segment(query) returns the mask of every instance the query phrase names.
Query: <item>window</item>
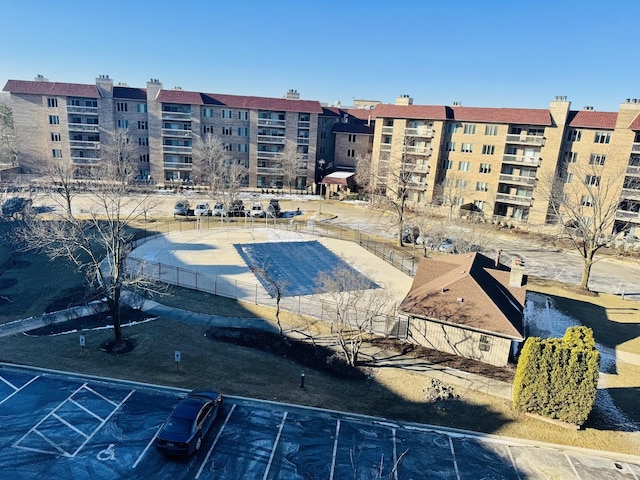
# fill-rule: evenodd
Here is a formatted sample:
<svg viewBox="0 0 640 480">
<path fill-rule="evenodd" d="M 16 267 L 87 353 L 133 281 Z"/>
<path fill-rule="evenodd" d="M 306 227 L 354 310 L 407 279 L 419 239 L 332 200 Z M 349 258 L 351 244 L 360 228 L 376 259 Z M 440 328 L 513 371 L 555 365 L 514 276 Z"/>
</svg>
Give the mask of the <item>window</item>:
<svg viewBox="0 0 640 480">
<path fill-rule="evenodd" d="M 463 133 L 466 134 L 475 134 L 476 132 L 476 125 L 474 124 L 465 124 L 464 126 Z"/>
<path fill-rule="evenodd" d="M 465 179 L 457 179 L 455 185 L 456 188 L 459 189 L 466 189 L 468 184 L 468 181 Z"/>
<path fill-rule="evenodd" d="M 53 158 L 62 158 L 62 150 L 60 149 L 54 149 L 53 148 L 52 153 Z"/>
<path fill-rule="evenodd" d="M 446 151 L 455 151 L 456 145 L 456 143 L 454 142 L 447 142 L 445 148 Z"/>
<path fill-rule="evenodd" d="M 348 142 L 352 142 L 350 143 L 356 142 L 356 135 L 354 134 L 349 134 L 348 137 Z"/>
<path fill-rule="evenodd" d="M 490 351 L 491 347 L 490 337 L 487 335 L 481 335 L 480 337 L 479 346 L 479 350 L 482 351 Z"/>
<path fill-rule="evenodd" d="M 117 128 L 121 128 L 125 129 L 129 127 L 128 120 L 126 119 L 118 119 L 117 122 Z"/>
<path fill-rule="evenodd" d="M 476 191 L 484 192 L 488 192 L 489 188 L 489 186 L 487 182 L 477 182 L 476 187 Z"/>
<path fill-rule="evenodd" d="M 452 203 L 456 206 L 460 206 L 464 204 L 464 197 L 460 197 L 456 196 L 455 198 L 454 196 Z"/>
<path fill-rule="evenodd" d="M 214 133 L 214 127 L 213 125 L 209 125 L 205 124 L 204 126 L 203 124 L 203 133 Z"/>
<path fill-rule="evenodd" d="M 485 155 L 493 155 L 495 150 L 495 146 L 493 145 L 483 145 L 482 150 L 482 154 Z"/>
<path fill-rule="evenodd" d="M 479 173 L 487 174 L 491 173 L 491 164 L 483 163 L 481 163 L 479 169 Z"/>
<path fill-rule="evenodd" d="M 611 133 L 609 132 L 596 132 L 594 138 L 594 143 L 606 144 L 610 143 L 610 137 Z"/>
<path fill-rule="evenodd" d="M 482 200 L 474 200 L 473 203 L 478 209 L 483 210 L 484 210 L 485 206 L 486 206 L 486 202 Z"/>
<path fill-rule="evenodd" d="M 144 163 L 148 163 L 149 161 L 149 154 L 143 154 L 139 156 L 139 162 Z"/>
<path fill-rule="evenodd" d="M 232 135 L 232 127 L 222 127 L 222 135 L 229 136 L 227 135 Z"/>
<path fill-rule="evenodd" d="M 353 149 L 347 149 L 347 157 L 353 158 L 354 156 L 355 158 L 355 150 Z"/>
<path fill-rule="evenodd" d="M 458 170 L 461 171 L 470 171 L 470 162 L 466 161 L 460 161 L 458 164 Z"/>
<path fill-rule="evenodd" d="M 581 131 L 575 130 L 569 130 L 567 133 L 566 140 L 572 142 L 576 142 L 580 141 L 581 137 Z"/>
<path fill-rule="evenodd" d="M 53 108 L 58 107 L 58 99 L 56 98 L 47 98 L 47 105 L 49 108 Z"/>
<path fill-rule="evenodd" d="M 249 120 L 249 112 L 247 111 L 238 111 L 238 120 Z"/>
<path fill-rule="evenodd" d="M 149 144 L 149 138 L 147 137 L 139 137 L 138 140 L 139 145 L 142 146 L 148 146 Z"/>
<path fill-rule="evenodd" d="M 569 172 L 567 172 L 563 179 L 564 183 L 571 183 L 571 182 L 573 178 L 573 173 Z"/>
<path fill-rule="evenodd" d="M 496 125 L 486 125 L 485 128 L 485 135 L 488 136 L 496 136 L 497 134 L 498 126 Z"/>
<path fill-rule="evenodd" d="M 592 175 L 587 175 L 586 178 L 585 184 L 588 186 L 599 186 L 600 184 L 601 177 L 600 176 Z"/>
<path fill-rule="evenodd" d="M 223 150 L 226 151 L 232 151 L 232 144 L 230 143 L 224 142 L 223 145 Z"/>
<path fill-rule="evenodd" d="M 138 113 L 146 113 L 148 112 L 147 105 L 146 103 L 139 103 L 136 105 L 136 109 Z"/>
<path fill-rule="evenodd" d="M 238 128 L 238 136 L 245 137 L 249 136 L 248 135 L 248 128 L 244 127 L 240 127 L 242 128 Z"/>
<path fill-rule="evenodd" d="M 461 150 L 461 152 L 466 153 L 472 153 L 473 151 L 473 144 L 471 143 L 462 143 Z"/>
<path fill-rule="evenodd" d="M 451 160 L 444 160 L 442 165 L 443 167 L 443 169 L 449 170 L 453 168 L 453 161 Z"/>
<path fill-rule="evenodd" d="M 583 195 L 581 198 L 581 206 L 589 207 L 593 206 L 593 200 L 591 196 L 587 195 Z"/>
<path fill-rule="evenodd" d="M 325 133 L 324 131 L 320 133 L 320 139 L 322 140 L 326 139 L 326 131 Z"/>
<path fill-rule="evenodd" d="M 147 130 L 148 128 L 148 122 L 146 121 L 138 121 L 138 129 L 143 130 Z"/>
<path fill-rule="evenodd" d="M 119 112 L 127 112 L 128 110 L 128 104 L 125 102 L 116 102 L 116 110 Z"/>
<path fill-rule="evenodd" d="M 214 109 L 212 108 L 203 108 L 202 111 L 202 116 L 204 117 L 213 118 L 214 116 Z"/>
<path fill-rule="evenodd" d="M 573 152 L 565 151 L 563 154 L 563 161 L 567 163 L 576 163 L 578 158 L 578 152 Z"/>
<path fill-rule="evenodd" d="M 606 159 L 606 155 L 600 154 L 592 154 L 590 155 L 589 164 L 592 165 L 597 165 L 601 166 L 605 164 Z"/>
<path fill-rule="evenodd" d="M 452 134 L 457 132 L 459 125 L 460 124 L 454 123 L 449 123 L 447 127 L 447 129 L 448 133 Z"/>
<path fill-rule="evenodd" d="M 49 124 L 56 125 L 60 123 L 59 120 L 59 116 L 55 115 L 49 115 Z"/>
<path fill-rule="evenodd" d="M 248 153 L 249 149 L 249 145 L 247 144 L 238 144 L 238 152 L 243 153 Z"/>
<path fill-rule="evenodd" d="M 232 110 L 228 109 L 222 109 L 221 112 L 221 117 L 224 119 L 231 119 L 232 117 Z"/>
<path fill-rule="evenodd" d="M 51 141 L 54 142 L 59 142 L 61 141 L 61 137 L 60 133 L 56 133 L 52 132 L 51 135 Z"/>
</svg>

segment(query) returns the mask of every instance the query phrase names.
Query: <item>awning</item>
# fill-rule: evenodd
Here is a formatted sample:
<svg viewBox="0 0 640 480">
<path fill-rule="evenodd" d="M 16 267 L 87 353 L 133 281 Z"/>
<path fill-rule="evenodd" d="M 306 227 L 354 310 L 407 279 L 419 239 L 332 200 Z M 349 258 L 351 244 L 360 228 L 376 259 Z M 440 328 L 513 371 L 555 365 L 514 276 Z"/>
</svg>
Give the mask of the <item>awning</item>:
<svg viewBox="0 0 640 480">
<path fill-rule="evenodd" d="M 348 186 L 352 184 L 354 180 L 352 177 L 355 175 L 355 172 L 334 172 L 322 178 L 320 183 L 330 185 L 341 185 Z"/>
</svg>

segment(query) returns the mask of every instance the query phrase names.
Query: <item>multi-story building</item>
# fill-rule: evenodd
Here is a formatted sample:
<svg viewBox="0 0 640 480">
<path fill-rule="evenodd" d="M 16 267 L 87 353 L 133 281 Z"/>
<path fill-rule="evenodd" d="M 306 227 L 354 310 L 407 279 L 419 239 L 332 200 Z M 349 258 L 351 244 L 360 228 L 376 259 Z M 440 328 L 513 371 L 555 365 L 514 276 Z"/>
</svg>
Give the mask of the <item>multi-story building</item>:
<svg viewBox="0 0 640 480">
<path fill-rule="evenodd" d="M 117 128 L 126 129 L 139 148 L 139 178 L 158 184 L 198 183 L 197 170 L 194 166 L 194 146 L 208 134 L 218 136 L 231 157 L 247 166 L 249 174 L 244 184 L 249 187 L 282 187 L 283 174 L 278 165 L 278 156 L 288 142 L 295 144 L 302 172 L 293 182 L 295 189 L 306 190 L 315 180 L 318 119 L 323 111 L 318 101 L 300 100 L 298 92 L 291 90 L 282 98 L 273 98 L 212 94 L 185 91 L 178 88 L 166 91 L 156 78 L 148 82 L 146 89 L 117 85 L 107 76 L 100 76 L 93 85 L 50 82 L 41 76 L 34 81 L 9 80 L 3 91 L 10 92 L 20 161 L 26 163 L 69 158 L 80 171 L 100 161 L 100 148 Z"/>
</svg>

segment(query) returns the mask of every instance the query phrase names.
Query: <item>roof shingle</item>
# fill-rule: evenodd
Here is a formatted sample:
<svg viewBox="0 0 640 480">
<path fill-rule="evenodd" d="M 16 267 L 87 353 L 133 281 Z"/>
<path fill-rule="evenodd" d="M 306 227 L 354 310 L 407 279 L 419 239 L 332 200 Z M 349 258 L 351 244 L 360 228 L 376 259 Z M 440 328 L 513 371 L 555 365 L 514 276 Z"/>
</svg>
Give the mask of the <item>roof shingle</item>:
<svg viewBox="0 0 640 480">
<path fill-rule="evenodd" d="M 582 110 L 580 111 L 570 111 L 567 121 L 568 126 L 576 128 L 590 128 L 615 129 L 618 112 L 603 112 L 587 110 Z"/>
<path fill-rule="evenodd" d="M 100 97 L 97 87 L 93 85 L 41 81 L 9 80 L 2 90 L 16 94 L 28 94 L 41 95 L 62 96 L 73 97 L 96 98 Z"/>
</svg>

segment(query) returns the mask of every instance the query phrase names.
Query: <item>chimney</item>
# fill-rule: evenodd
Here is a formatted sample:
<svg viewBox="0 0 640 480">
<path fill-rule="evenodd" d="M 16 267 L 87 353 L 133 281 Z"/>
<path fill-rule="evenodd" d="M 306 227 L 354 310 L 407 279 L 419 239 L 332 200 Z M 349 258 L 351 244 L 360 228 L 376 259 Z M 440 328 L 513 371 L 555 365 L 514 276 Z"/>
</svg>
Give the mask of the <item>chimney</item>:
<svg viewBox="0 0 640 480">
<path fill-rule="evenodd" d="M 524 264 L 522 260 L 515 256 L 512 260 L 509 282 L 509 286 L 516 287 L 522 287 L 524 283 L 524 277 L 525 279 L 524 270 Z"/>
<path fill-rule="evenodd" d="M 403 94 L 396 98 L 395 105 L 401 105 L 406 106 L 413 105 L 413 98 L 412 98 L 407 94 Z"/>
<path fill-rule="evenodd" d="M 294 89 L 289 89 L 286 93 L 284 97 L 285 99 L 294 100 L 298 100 L 300 99 L 300 95 L 298 91 Z"/>
<path fill-rule="evenodd" d="M 499 267 L 500 265 L 501 248 L 496 250 L 495 261 L 495 267 Z"/>
</svg>

